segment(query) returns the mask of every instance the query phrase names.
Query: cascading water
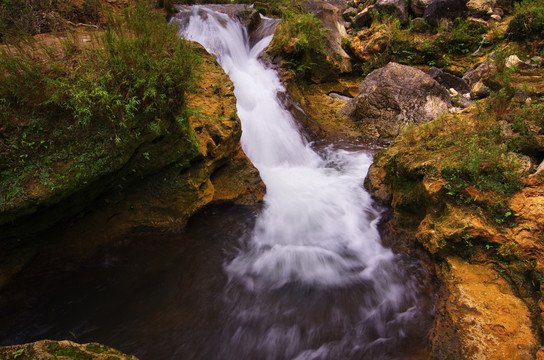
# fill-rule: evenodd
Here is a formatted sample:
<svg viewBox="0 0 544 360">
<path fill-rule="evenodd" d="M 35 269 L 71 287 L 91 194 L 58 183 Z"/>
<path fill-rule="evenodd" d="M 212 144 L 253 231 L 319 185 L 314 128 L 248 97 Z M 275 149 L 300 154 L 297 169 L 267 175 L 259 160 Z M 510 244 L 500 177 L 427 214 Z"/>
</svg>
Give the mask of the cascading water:
<svg viewBox="0 0 544 360">
<path fill-rule="evenodd" d="M 219 350 L 205 356 L 220 359 L 380 359 L 403 358 L 402 347 L 414 337 L 424 338 L 420 324 L 429 316 L 418 304 L 418 281 L 414 271 L 401 267 L 409 265 L 382 245 L 377 228 L 380 213 L 372 207 L 371 199 L 361 186 L 372 157 L 364 152 L 340 150 L 331 146 L 318 154 L 301 135 L 290 113 L 282 105 L 276 94 L 284 90 L 275 71 L 266 68 L 257 58 L 271 41 L 272 33 L 250 46 L 248 32 L 238 21 L 227 15 L 202 6 L 179 7 L 180 12 L 174 20 L 179 22 L 181 36 L 198 42 L 213 54 L 234 83 L 238 114 L 242 122 L 242 144 L 244 151 L 258 169 L 267 188 L 265 207 L 248 242 L 241 244 L 239 253 L 224 266 L 229 279 L 224 298 L 226 321 L 221 332 Z M 263 19 L 268 25 L 275 20 Z"/>
</svg>

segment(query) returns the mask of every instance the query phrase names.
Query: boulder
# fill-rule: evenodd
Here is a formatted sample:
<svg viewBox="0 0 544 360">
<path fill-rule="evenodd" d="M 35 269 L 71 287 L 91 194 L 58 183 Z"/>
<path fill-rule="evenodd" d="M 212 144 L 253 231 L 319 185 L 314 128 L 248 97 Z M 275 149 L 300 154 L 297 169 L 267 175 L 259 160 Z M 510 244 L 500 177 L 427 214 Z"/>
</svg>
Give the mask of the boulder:
<svg viewBox="0 0 544 360">
<path fill-rule="evenodd" d="M 303 6 L 310 11 L 321 21 L 323 26 L 329 30 L 324 32 L 327 39 L 328 44 L 327 48 L 328 54 L 332 59 L 338 60 L 338 64 L 342 73 L 351 72 L 352 69 L 350 56 L 345 52 L 341 45 L 342 39 L 348 36 L 344 23 L 343 13 L 345 9 L 345 6 L 335 5 L 326 1 L 320 0 L 310 0 L 305 2 Z"/>
<path fill-rule="evenodd" d="M 472 68 L 466 71 L 462 78 L 463 80 L 467 82 L 471 89 L 471 93 L 477 91 L 476 87 L 480 85 L 486 78 L 488 78 L 492 71 L 496 70 L 496 66 L 494 62 L 494 56 L 493 54 L 483 62 L 477 67 L 474 69 Z"/>
<path fill-rule="evenodd" d="M 431 337 L 433 344 L 432 359 L 490 359 L 513 360 L 532 359 L 539 342 L 533 328 L 530 311 L 522 299 L 518 298 L 508 282 L 489 265 L 471 264 L 456 257 L 448 257 L 440 270 L 440 277 L 444 282 L 445 292 L 449 295 L 440 301 L 437 311 L 436 326 Z"/>
<path fill-rule="evenodd" d="M 459 94 L 465 94 L 470 93 L 471 90 L 470 87 L 466 81 L 452 74 L 445 72 L 438 68 L 433 67 L 428 70 L 427 74 L 447 89 L 451 89 L 452 88 L 456 90 Z"/>
<path fill-rule="evenodd" d="M 29 359 L 38 360 L 61 359 L 82 359 L 105 360 L 111 359 L 124 360 L 138 360 L 135 356 L 124 354 L 117 350 L 97 343 L 81 344 L 66 340 L 60 341 L 44 340 L 26 344 L 0 347 L 0 359 Z"/>
<path fill-rule="evenodd" d="M 366 27 L 371 25 L 372 21 L 372 10 L 374 9 L 374 5 L 372 5 L 365 8 L 356 15 L 353 19 L 353 23 L 358 27 Z"/>
<path fill-rule="evenodd" d="M 410 8 L 414 15 L 419 16 L 423 16 L 424 13 L 426 9 L 432 2 L 432 0 L 411 0 L 409 4 Z"/>
<path fill-rule="evenodd" d="M 392 15 L 396 17 L 400 20 L 401 24 L 406 24 L 408 21 L 408 13 L 405 0 L 377 0 L 374 6 L 378 11 Z"/>
<path fill-rule="evenodd" d="M 445 18 L 450 19 L 454 19 L 466 15 L 468 11 L 466 4 L 467 0 L 433 0 L 426 8 L 424 13 L 424 17 L 430 24 L 437 25 L 441 19 Z"/>
<path fill-rule="evenodd" d="M 496 0 L 469 0 L 466 5 L 468 10 L 468 15 L 487 19 L 493 14 L 493 10 L 496 5 Z"/>
<path fill-rule="evenodd" d="M 347 117 L 353 121 L 361 124 L 361 130 L 369 135 L 389 139 L 396 137 L 404 126 L 410 123 L 419 124 L 429 121 L 448 110 L 452 106 L 448 90 L 422 71 L 411 67 L 392 62 L 386 66 L 370 73 L 360 85 L 358 95 L 339 110 L 339 115 Z"/>
</svg>

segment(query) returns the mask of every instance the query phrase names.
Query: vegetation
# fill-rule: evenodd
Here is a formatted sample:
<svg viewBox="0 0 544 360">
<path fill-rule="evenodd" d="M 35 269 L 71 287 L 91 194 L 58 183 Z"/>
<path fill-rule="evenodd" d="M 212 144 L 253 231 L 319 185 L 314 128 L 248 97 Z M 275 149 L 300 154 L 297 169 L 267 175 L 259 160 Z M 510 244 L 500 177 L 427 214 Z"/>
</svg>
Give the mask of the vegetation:
<svg viewBox="0 0 544 360">
<path fill-rule="evenodd" d="M 196 141 L 186 119 L 185 94 L 192 89 L 197 80 L 197 68 L 200 60 L 196 50 L 186 42 L 179 39 L 175 28 L 167 25 L 162 14 L 155 12 L 145 1 L 137 1 L 134 6 L 117 15 L 107 14 L 104 33 L 95 33 L 94 45 L 87 46 L 74 35 L 68 37 L 60 50 L 41 45 L 28 38 L 6 46 L 0 52 L 0 106 L 2 110 L 0 179 L 0 210 L 7 211 L 18 203 L 40 197 L 55 189 L 65 196 L 72 191 L 124 166 L 141 144 L 170 134 L 181 139 L 181 146 L 175 149 L 179 158 L 183 153 L 190 159 L 196 152 Z M 133 175 L 146 167 L 135 162 L 131 171 Z M 149 154 L 138 160 L 145 164 Z"/>
<path fill-rule="evenodd" d="M 524 0 L 515 5 L 515 16 L 509 24 L 507 32 L 510 38 L 520 41 L 527 41 L 536 38 L 544 38 L 544 5 L 541 1 L 535 0 Z"/>
<path fill-rule="evenodd" d="M 29 34 L 33 35 L 46 32 L 58 31 L 66 29 L 67 21 L 75 22 L 90 23 L 95 24 L 101 21 L 102 6 L 99 0 L 84 0 L 78 3 L 61 0 L 0 0 L 0 39 L 7 35 Z"/>
<path fill-rule="evenodd" d="M 307 78 L 311 75 L 313 71 L 323 71 L 323 67 L 327 65 L 325 41 L 325 36 L 321 27 L 321 23 L 313 14 L 307 13 L 301 13 L 291 10 L 286 10 L 282 17 L 282 20 L 277 28 L 270 46 L 269 54 L 273 56 L 281 56 L 284 61 L 283 66 L 286 70 L 290 71 L 300 78 Z"/>
</svg>

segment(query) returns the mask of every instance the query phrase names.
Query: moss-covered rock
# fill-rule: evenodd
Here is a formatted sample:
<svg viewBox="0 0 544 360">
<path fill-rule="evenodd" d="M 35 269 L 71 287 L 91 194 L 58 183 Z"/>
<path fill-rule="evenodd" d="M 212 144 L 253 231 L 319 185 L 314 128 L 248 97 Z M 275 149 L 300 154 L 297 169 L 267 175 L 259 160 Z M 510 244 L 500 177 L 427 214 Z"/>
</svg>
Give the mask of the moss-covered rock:
<svg viewBox="0 0 544 360">
<path fill-rule="evenodd" d="M 440 281 L 439 303 L 434 332 L 431 338 L 433 358 L 529 359 L 534 357 L 540 342 L 539 335 L 542 328 L 542 266 L 544 258 L 544 246 L 542 235 L 544 228 L 544 176 L 532 166 L 525 166 L 516 159 L 521 155 L 534 156 L 534 148 L 518 145 L 528 141 L 538 148 L 538 164 L 544 148 L 538 147 L 534 137 L 542 133 L 542 100 L 521 103 L 499 91 L 477 105 L 419 126 L 406 128 L 387 149 L 377 154 L 364 184 L 378 201 L 392 207 L 392 216 L 387 218 L 385 239 L 397 249 L 421 255 Z M 517 85 L 532 89 L 536 80 L 517 72 L 514 76 Z M 504 131 L 505 121 L 509 131 Z M 525 128 L 534 129 L 529 134 Z"/>
<path fill-rule="evenodd" d="M 27 344 L 0 347 L 0 358 L 6 360 L 55 360 L 59 359 L 82 360 L 138 360 L 135 356 L 128 355 L 109 347 L 97 343 L 81 344 L 66 340 L 62 341 L 45 340 Z"/>
</svg>

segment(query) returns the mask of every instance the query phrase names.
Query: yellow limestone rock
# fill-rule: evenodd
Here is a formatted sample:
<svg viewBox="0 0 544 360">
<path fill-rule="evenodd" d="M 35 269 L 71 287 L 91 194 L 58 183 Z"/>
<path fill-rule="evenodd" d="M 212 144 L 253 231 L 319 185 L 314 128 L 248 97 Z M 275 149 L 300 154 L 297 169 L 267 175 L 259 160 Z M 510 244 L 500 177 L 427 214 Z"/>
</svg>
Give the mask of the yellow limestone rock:
<svg viewBox="0 0 544 360">
<path fill-rule="evenodd" d="M 514 295 L 509 285 L 495 270 L 485 265 L 471 264 L 455 257 L 449 257 L 442 269 L 445 285 L 449 294 L 441 310 L 447 313 L 446 317 L 451 319 L 451 325 L 456 333 L 463 358 L 475 360 L 518 360 L 533 359 L 539 343 L 532 329 L 530 313 L 525 303 Z M 439 332 L 435 336 L 440 337 Z"/>
</svg>

